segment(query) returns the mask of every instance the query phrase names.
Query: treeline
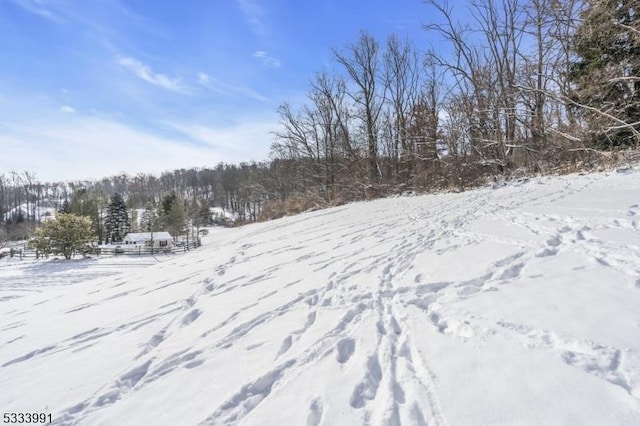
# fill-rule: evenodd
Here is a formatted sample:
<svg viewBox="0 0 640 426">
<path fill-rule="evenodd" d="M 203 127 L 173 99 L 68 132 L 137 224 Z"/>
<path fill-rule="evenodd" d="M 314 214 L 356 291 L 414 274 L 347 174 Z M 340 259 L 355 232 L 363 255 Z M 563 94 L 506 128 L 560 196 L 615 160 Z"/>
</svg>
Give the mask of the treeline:
<svg viewBox="0 0 640 426">
<path fill-rule="evenodd" d="M 185 211 L 197 211 L 216 206 L 236 215 L 239 223 L 277 217 L 302 210 L 407 191 L 427 191 L 445 188 L 463 189 L 500 176 L 556 171 L 590 166 L 615 159 L 619 150 L 640 146 L 640 19 L 636 0 L 468 0 L 449 4 L 440 0 L 424 0 L 432 18 L 423 26 L 429 43 L 416 42 L 393 35 L 382 41 L 363 31 L 357 40 L 333 51 L 334 64 L 311 79 L 306 104 L 283 103 L 278 109 L 281 125 L 275 132 L 271 162 L 234 165 L 220 164 L 213 168 L 176 170 L 156 176 L 146 174 L 114 176 L 97 181 L 62 183 L 41 183 L 29 172 L 0 175 L 0 225 L 12 238 L 23 237 L 51 211 L 57 211 L 65 200 L 73 206 L 87 197 L 97 227 L 113 194 L 120 194 L 129 209 L 159 209 L 161 202 L 174 193 Z"/>
<path fill-rule="evenodd" d="M 113 198 L 117 193 L 129 210 L 129 226 L 131 230 L 143 219 L 135 217 L 137 209 L 153 210 L 157 214 L 184 216 L 188 219 L 195 216 L 202 217 L 204 208 L 218 207 L 235 216 L 237 222 L 256 221 L 261 212 L 264 203 L 279 196 L 278 181 L 284 178 L 278 174 L 279 161 L 268 163 L 243 163 L 239 165 L 219 164 L 215 168 L 181 169 L 162 173 L 159 177 L 151 174 L 138 174 L 134 176 L 122 174 L 97 180 L 66 182 L 40 182 L 34 173 L 26 172 L 22 173 L 12 172 L 7 175 L 0 175 L 0 239 L 23 239 L 30 235 L 36 226 L 61 211 L 85 216 L 91 219 L 94 234 L 105 240 L 113 239 L 105 227 L 109 204 L 114 202 Z M 164 225 L 169 224 L 160 221 L 153 223 Z M 225 218 L 221 217 L 219 222 L 225 222 Z M 170 223 L 180 223 L 178 219 Z"/>
<path fill-rule="evenodd" d="M 318 73 L 311 82 L 305 105 L 282 104 L 278 110 L 282 125 L 273 148 L 274 157 L 290 163 L 292 191 L 330 201 L 375 196 L 406 189 L 428 190 L 452 187 L 463 188 L 485 181 L 488 177 L 516 173 L 547 172 L 575 163 L 580 167 L 611 155 L 603 151 L 638 146 L 640 139 L 640 22 L 637 1 L 621 0 L 492 0 L 456 2 L 425 0 L 433 19 L 423 27 L 432 49 L 394 35 L 382 41 L 363 31 L 357 41 L 333 51 L 333 68 Z"/>
</svg>

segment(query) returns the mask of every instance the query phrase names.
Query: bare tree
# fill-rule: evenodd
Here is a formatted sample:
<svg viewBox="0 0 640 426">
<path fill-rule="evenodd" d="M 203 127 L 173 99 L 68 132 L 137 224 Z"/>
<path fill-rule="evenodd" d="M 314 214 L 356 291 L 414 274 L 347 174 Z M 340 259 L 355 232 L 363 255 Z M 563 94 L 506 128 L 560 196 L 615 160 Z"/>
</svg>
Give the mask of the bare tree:
<svg viewBox="0 0 640 426">
<path fill-rule="evenodd" d="M 370 35 L 363 31 L 357 43 L 348 45 L 343 51 L 334 50 L 334 56 L 338 63 L 342 65 L 356 88 L 353 92 L 349 90 L 349 95 L 362 111 L 361 120 L 363 124 L 366 141 L 366 147 L 369 169 L 369 176 L 373 181 L 377 181 L 382 177 L 378 161 L 378 134 L 380 124 L 379 120 L 385 98 L 385 87 L 380 87 L 380 62 L 379 43 Z"/>
<path fill-rule="evenodd" d="M 466 122 L 457 122 L 458 127 L 468 128 L 468 139 L 462 140 L 456 137 L 456 153 L 468 152 L 461 148 L 468 143 L 475 155 L 483 162 L 505 165 L 496 154 L 498 147 L 494 132 L 496 125 L 495 109 L 491 107 L 495 102 L 496 74 L 493 64 L 489 63 L 490 58 L 483 49 L 473 45 L 468 39 L 472 28 L 467 25 L 462 25 L 455 21 L 453 10 L 446 1 L 428 0 L 424 2 L 433 7 L 445 21 L 441 23 L 432 23 L 425 25 L 425 29 L 440 37 L 449 47 L 447 55 L 431 52 L 430 60 L 442 69 L 446 80 L 450 81 L 448 109 L 460 107 L 460 111 L 451 111 L 449 116 Z"/>
<path fill-rule="evenodd" d="M 312 103 L 317 119 L 316 123 L 318 127 L 316 132 L 322 143 L 323 181 L 323 191 L 327 200 L 333 199 L 337 176 L 342 173 L 347 165 L 357 160 L 356 152 L 351 145 L 350 136 L 351 132 L 349 128 L 350 117 L 348 109 L 345 103 L 346 89 L 346 83 L 342 78 L 331 76 L 325 72 L 317 74 L 315 80 L 311 82 L 311 91 L 309 97 Z"/>
<path fill-rule="evenodd" d="M 390 166 L 396 175 L 402 174 L 402 181 L 408 181 L 414 166 L 416 150 L 413 141 L 409 136 L 408 127 L 410 123 L 413 107 L 418 101 L 420 81 L 422 70 L 422 61 L 417 49 L 406 39 L 400 40 L 397 36 L 393 35 L 388 38 L 386 50 L 383 55 L 384 61 L 384 83 L 387 90 L 387 100 L 390 110 L 389 117 L 390 125 L 389 140 L 390 144 L 389 151 Z"/>
</svg>

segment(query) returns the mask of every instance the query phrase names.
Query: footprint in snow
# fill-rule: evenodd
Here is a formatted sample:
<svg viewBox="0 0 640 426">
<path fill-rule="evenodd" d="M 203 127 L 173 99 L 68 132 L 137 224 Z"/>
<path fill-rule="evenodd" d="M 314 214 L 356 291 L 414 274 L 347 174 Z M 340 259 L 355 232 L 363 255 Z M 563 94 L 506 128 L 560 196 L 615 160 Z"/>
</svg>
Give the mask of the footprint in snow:
<svg viewBox="0 0 640 426">
<path fill-rule="evenodd" d="M 134 387 L 147 373 L 152 361 L 148 360 L 146 362 L 124 374 L 119 378 L 117 384 L 118 388 L 123 389 L 130 389 Z"/>
<path fill-rule="evenodd" d="M 394 317 L 392 317 L 391 320 L 391 326 L 394 332 L 394 333 L 398 335 L 402 333 L 402 329 Z"/>
<path fill-rule="evenodd" d="M 337 350 L 337 354 L 336 359 L 339 363 L 343 364 L 347 362 L 353 354 L 355 350 L 355 340 L 352 338 L 344 338 L 339 341 L 336 346 Z"/>
<path fill-rule="evenodd" d="M 198 309 L 194 309 L 184 316 L 182 320 L 182 326 L 186 326 L 190 324 L 194 321 L 200 316 L 202 312 Z"/>
<path fill-rule="evenodd" d="M 442 319 L 440 315 L 435 312 L 431 312 L 430 316 L 429 314 L 429 319 L 433 325 L 437 328 L 438 332 L 443 333 L 444 333 L 447 328 L 448 328 L 448 324 L 446 320 Z"/>
<path fill-rule="evenodd" d="M 321 401 L 317 399 L 312 402 L 310 406 L 310 410 L 309 414 L 307 418 L 307 426 L 319 426 L 322 419 L 323 409 Z"/>
<path fill-rule="evenodd" d="M 521 272 L 525 265 L 523 263 L 519 263 L 517 264 L 512 266 L 508 268 L 500 275 L 499 279 L 504 280 L 512 279 L 517 278 L 519 277 Z"/>
<path fill-rule="evenodd" d="M 365 405 L 367 400 L 374 400 L 382 378 L 382 372 L 379 361 L 376 355 L 370 357 L 367 363 L 366 373 L 361 383 L 356 386 L 350 399 L 350 405 L 354 408 L 361 408 Z"/>
<path fill-rule="evenodd" d="M 288 351 L 291 348 L 292 344 L 292 337 L 293 336 L 289 335 L 283 341 L 276 357 L 276 358 L 282 355 Z"/>
</svg>

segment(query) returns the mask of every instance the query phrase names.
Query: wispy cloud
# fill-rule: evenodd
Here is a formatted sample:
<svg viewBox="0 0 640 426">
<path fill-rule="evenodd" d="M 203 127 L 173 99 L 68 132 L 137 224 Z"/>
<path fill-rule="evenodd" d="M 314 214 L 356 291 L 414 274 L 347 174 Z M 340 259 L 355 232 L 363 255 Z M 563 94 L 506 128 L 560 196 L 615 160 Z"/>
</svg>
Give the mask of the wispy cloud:
<svg viewBox="0 0 640 426">
<path fill-rule="evenodd" d="M 281 66 L 280 60 L 271 56 L 265 51 L 257 51 L 253 53 L 253 57 L 257 59 L 265 66 L 271 68 L 276 68 Z"/>
<path fill-rule="evenodd" d="M 210 76 L 203 72 L 199 72 L 197 77 L 199 83 L 205 85 L 209 83 L 210 81 Z"/>
<path fill-rule="evenodd" d="M 75 109 L 73 107 L 66 105 L 64 105 L 60 107 L 60 111 L 66 113 L 75 113 Z"/>
<path fill-rule="evenodd" d="M 178 132 L 190 140 L 196 142 L 201 146 L 210 148 L 222 154 L 226 158 L 230 158 L 237 162 L 242 161 L 256 160 L 261 161 L 267 158 L 273 138 L 271 132 L 277 130 L 278 122 L 276 116 L 263 116 L 246 117 L 237 123 L 222 127 L 213 127 L 195 123 L 181 123 L 169 122 L 163 123 L 168 127 Z"/>
<path fill-rule="evenodd" d="M 124 43 L 128 42 L 127 36 L 132 30 L 152 33 L 156 31 L 150 21 L 135 13 L 121 0 L 95 1 L 45 0 L 5 0 L 13 3 L 27 12 L 41 17 L 58 24 L 80 25 L 88 28 L 92 34 L 98 34 L 104 39 L 120 40 Z M 109 40 L 102 40 L 109 44 Z"/>
<path fill-rule="evenodd" d="M 38 15 L 52 21 L 59 23 L 65 21 L 60 15 L 56 13 L 50 8 L 50 4 L 48 4 L 41 0 L 12 0 L 13 3 L 19 6 L 26 11 L 30 13 Z"/>
<path fill-rule="evenodd" d="M 24 100 L 28 97 L 0 91 L 0 144 L 3 148 L 3 153 L 0 157 L 0 171 L 27 170 L 37 173 L 38 177 L 46 181 L 73 180 L 108 176 L 124 171 L 133 174 L 140 172 L 157 173 L 178 168 L 213 166 L 220 162 L 237 163 L 244 161 L 266 159 L 272 139 L 270 131 L 278 128 L 278 118 L 272 110 L 267 114 L 245 114 L 240 117 L 228 118 L 217 124 L 213 124 L 208 115 L 196 117 L 196 113 L 183 116 L 172 114 L 140 121 L 125 113 L 88 112 L 89 108 L 77 108 L 75 113 L 63 113 L 60 108 L 69 105 L 50 99 L 41 99 L 37 102 Z M 17 99 L 13 104 L 7 101 Z"/>
<path fill-rule="evenodd" d="M 259 36 L 263 37 L 268 34 L 265 22 L 265 11 L 262 5 L 260 5 L 256 0 L 236 0 L 249 25 L 250 25 L 255 33 Z"/>
<path fill-rule="evenodd" d="M 421 24 L 420 20 L 416 18 L 398 18 L 394 19 L 386 19 L 385 22 L 390 25 L 394 26 L 398 30 L 405 30 L 413 28 L 420 28 Z"/>
<path fill-rule="evenodd" d="M 185 87 L 179 78 L 171 78 L 164 74 L 154 72 L 150 66 L 130 57 L 118 57 L 118 63 L 133 72 L 135 75 L 149 83 L 159 86 L 165 89 L 177 92 L 184 92 L 186 88 Z"/>
<path fill-rule="evenodd" d="M 255 91 L 250 88 L 241 86 L 236 86 L 223 82 L 201 71 L 198 73 L 197 78 L 198 84 L 217 93 L 228 96 L 241 96 L 257 100 L 263 102 L 269 102 L 268 98 Z"/>
<path fill-rule="evenodd" d="M 185 124 L 182 131 L 175 129 L 184 135 L 173 137 L 103 118 L 74 114 L 64 121 L 48 118 L 35 122 L 7 124 L 0 132 L 0 144 L 4 151 L 0 159 L 0 170 L 28 170 L 36 172 L 41 179 L 52 181 L 97 178 L 116 174 L 123 171 L 133 174 L 140 172 L 157 173 L 178 168 L 213 166 L 220 162 L 234 162 L 266 159 L 269 143 L 265 125 L 240 125 L 221 130 L 212 128 Z M 188 140 L 197 139 L 194 144 Z M 259 147 L 256 141 L 262 141 Z"/>
</svg>

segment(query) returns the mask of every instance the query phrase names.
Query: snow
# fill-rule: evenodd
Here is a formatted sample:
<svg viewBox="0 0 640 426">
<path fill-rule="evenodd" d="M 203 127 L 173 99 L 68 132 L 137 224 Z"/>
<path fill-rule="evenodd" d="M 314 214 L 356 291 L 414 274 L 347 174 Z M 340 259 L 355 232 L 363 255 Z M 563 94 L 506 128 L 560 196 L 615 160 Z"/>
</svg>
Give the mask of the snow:
<svg viewBox="0 0 640 426">
<path fill-rule="evenodd" d="M 225 221 L 231 223 L 238 219 L 238 214 L 225 209 L 221 207 L 212 207 L 208 210 L 210 210 L 212 220 L 217 221 Z"/>
<path fill-rule="evenodd" d="M 147 232 L 133 233 L 131 232 L 126 235 L 124 239 L 126 241 L 137 243 L 139 242 L 141 243 L 153 240 L 159 241 L 161 240 L 168 241 L 172 241 L 173 239 L 169 232 L 161 231 L 159 232 Z"/>
<path fill-rule="evenodd" d="M 63 261 L 0 260 L 0 405 L 5 412 L 52 412 L 55 424 L 138 425 L 142 424 L 473 425 L 627 425 L 640 424 L 640 172 L 535 178 L 496 188 L 484 188 L 463 193 L 393 198 L 353 204 L 239 228 L 212 228 L 200 248 L 185 254 L 131 259 L 109 258 Z"/>
<path fill-rule="evenodd" d="M 31 211 L 37 220 L 43 222 L 55 219 L 57 213 L 57 209 L 49 200 L 44 200 L 38 205 L 30 207 L 25 203 L 23 203 L 18 206 L 13 208 L 5 213 L 3 219 L 7 221 L 11 220 L 21 214 L 25 219 L 29 217 Z"/>
</svg>

